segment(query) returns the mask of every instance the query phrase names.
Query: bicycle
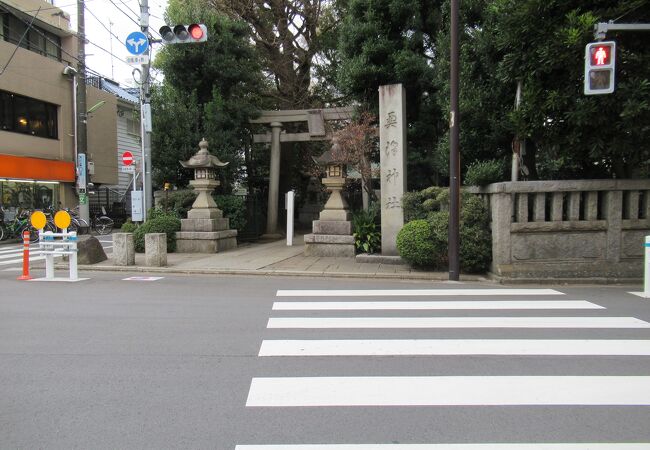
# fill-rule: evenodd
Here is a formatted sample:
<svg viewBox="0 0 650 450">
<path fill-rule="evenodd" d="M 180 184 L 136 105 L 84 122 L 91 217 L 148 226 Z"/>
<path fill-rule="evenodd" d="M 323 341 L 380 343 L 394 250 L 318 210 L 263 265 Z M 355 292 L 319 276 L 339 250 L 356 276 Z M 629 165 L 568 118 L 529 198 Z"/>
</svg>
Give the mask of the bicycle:
<svg viewBox="0 0 650 450">
<path fill-rule="evenodd" d="M 6 222 L 4 219 L 0 224 L 0 240 L 4 240 L 12 238 L 21 238 L 24 231 L 29 231 L 30 235 L 30 242 L 35 244 L 39 239 L 39 233 L 30 223 L 30 210 L 19 210 L 10 222 Z M 0 207 L 4 217 L 6 217 L 7 212 L 4 208 Z"/>
<path fill-rule="evenodd" d="M 106 211 L 104 207 L 102 207 L 102 215 L 95 215 L 91 220 L 91 228 L 100 235 L 105 235 L 110 234 L 114 226 L 114 222 L 111 218 L 106 215 Z"/>
</svg>

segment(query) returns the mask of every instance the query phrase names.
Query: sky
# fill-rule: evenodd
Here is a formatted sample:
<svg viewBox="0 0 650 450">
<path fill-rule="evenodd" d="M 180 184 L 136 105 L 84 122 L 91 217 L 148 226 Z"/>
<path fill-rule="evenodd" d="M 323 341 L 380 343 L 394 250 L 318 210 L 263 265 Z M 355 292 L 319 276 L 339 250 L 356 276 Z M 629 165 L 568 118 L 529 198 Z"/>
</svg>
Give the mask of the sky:
<svg viewBox="0 0 650 450">
<path fill-rule="evenodd" d="M 139 15 L 140 11 L 139 0 L 85 0 L 86 11 L 85 16 L 86 37 L 89 42 L 86 46 L 86 64 L 90 69 L 118 82 L 123 86 L 136 86 L 132 72 L 137 66 L 130 66 L 124 62 L 125 57 L 129 55 L 124 43 L 127 36 L 134 31 L 140 31 L 139 22 Z M 167 0 L 149 0 L 150 24 L 150 31 L 154 38 L 159 38 L 157 32 L 164 23 L 164 14 L 167 4 Z M 54 5 L 60 8 L 69 14 L 71 18 L 71 26 L 73 30 L 77 30 L 77 2 L 73 0 L 54 0 Z M 153 57 L 162 44 L 153 44 Z M 163 77 L 153 72 L 154 77 L 158 79 Z"/>
</svg>

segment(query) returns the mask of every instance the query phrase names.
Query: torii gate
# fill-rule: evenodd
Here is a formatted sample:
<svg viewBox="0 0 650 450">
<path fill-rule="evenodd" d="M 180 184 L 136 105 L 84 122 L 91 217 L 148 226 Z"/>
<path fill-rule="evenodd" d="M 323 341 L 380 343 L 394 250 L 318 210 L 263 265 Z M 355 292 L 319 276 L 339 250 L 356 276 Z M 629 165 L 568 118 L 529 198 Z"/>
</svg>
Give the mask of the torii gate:
<svg viewBox="0 0 650 450">
<path fill-rule="evenodd" d="M 281 236 L 277 228 L 278 220 L 278 207 L 280 172 L 280 154 L 281 142 L 311 142 L 331 140 L 332 136 L 327 131 L 325 125 L 326 121 L 350 120 L 354 111 L 354 107 L 333 108 L 300 110 L 261 111 L 260 117 L 249 121 L 253 124 L 267 124 L 272 128 L 270 133 L 253 135 L 254 143 L 271 143 L 270 175 L 268 197 L 268 208 L 266 232 L 263 237 L 272 238 L 277 238 Z M 293 122 L 307 122 L 309 131 L 305 133 L 287 133 L 282 130 L 283 124 Z"/>
</svg>

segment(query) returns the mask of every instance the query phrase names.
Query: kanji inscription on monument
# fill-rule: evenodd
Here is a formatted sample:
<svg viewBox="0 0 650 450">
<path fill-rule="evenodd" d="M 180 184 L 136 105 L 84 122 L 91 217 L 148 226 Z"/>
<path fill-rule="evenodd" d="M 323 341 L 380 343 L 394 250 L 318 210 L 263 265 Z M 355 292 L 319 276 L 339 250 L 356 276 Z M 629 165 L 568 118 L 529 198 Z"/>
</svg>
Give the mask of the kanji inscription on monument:
<svg viewBox="0 0 650 450">
<path fill-rule="evenodd" d="M 382 255 L 397 255 L 396 240 L 397 234 L 404 224 L 403 210 L 401 204 L 402 197 L 406 189 L 406 124 L 405 91 L 401 84 L 380 86 L 379 90 L 380 142 L 380 155 L 381 199 L 382 249 Z"/>
</svg>

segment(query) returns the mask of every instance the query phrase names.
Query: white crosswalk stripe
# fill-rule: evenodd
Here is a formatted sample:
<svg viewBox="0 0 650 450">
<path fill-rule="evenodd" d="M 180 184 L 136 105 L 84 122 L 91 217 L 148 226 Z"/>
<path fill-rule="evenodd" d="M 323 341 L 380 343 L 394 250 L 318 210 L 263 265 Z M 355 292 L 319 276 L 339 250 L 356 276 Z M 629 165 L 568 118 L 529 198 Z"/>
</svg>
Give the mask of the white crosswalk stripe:
<svg viewBox="0 0 650 450">
<path fill-rule="evenodd" d="M 275 314 L 268 319 L 267 327 L 277 338 L 279 333 L 306 333 L 303 339 L 264 339 L 257 355 L 266 359 L 281 357 L 437 357 L 441 356 L 468 357 L 650 357 L 650 339 L 538 338 L 541 330 L 556 329 L 574 333 L 615 330 L 641 331 L 650 328 L 650 323 L 634 317 L 621 317 L 608 312 L 605 307 L 586 300 L 548 300 L 547 296 L 563 296 L 562 292 L 551 289 L 398 289 L 394 290 L 277 290 L 276 297 L 295 297 L 296 301 L 274 302 L 272 309 Z M 521 407 L 546 406 L 650 407 L 650 375 L 608 375 L 595 373 L 546 375 L 540 374 L 415 375 L 357 374 L 295 376 L 291 373 L 273 377 L 261 376 L 252 378 L 246 402 L 248 408 L 321 408 L 362 407 L 385 408 L 400 407 L 517 406 Z M 333 443 L 325 444 L 309 444 L 310 436 L 299 436 L 306 444 L 279 445 L 275 444 L 236 445 L 236 450 L 472 450 L 581 450 L 594 449 L 631 450 L 650 449 L 650 443 L 511 443 L 479 442 L 468 444 L 431 443 L 415 444 L 375 443 L 357 444 Z M 437 339 L 403 339 L 359 338 L 359 333 L 374 333 L 374 338 L 381 329 L 393 330 L 391 336 L 416 330 L 437 330 Z M 441 300 L 406 301 L 327 301 L 325 297 L 429 297 Z M 499 330 L 498 338 L 458 339 L 459 335 L 444 337 L 445 332 L 474 333 L 478 330 Z M 354 334 L 355 339 L 342 338 L 322 339 L 329 330 Z M 436 315 L 445 311 L 467 311 L 467 316 L 456 313 L 452 316 Z M 336 312 L 336 317 L 321 317 L 322 312 Z M 503 338 L 504 333 L 518 333 L 514 339 Z M 522 333 L 538 333 L 534 338 L 523 338 Z M 323 297 L 323 301 L 304 301 L 311 297 Z M 358 316 L 366 311 L 382 315 Z M 462 298 L 452 301 L 441 297 Z M 299 312 L 301 316 L 291 316 L 291 312 Z M 500 300 L 485 299 L 491 296 Z"/>
</svg>

